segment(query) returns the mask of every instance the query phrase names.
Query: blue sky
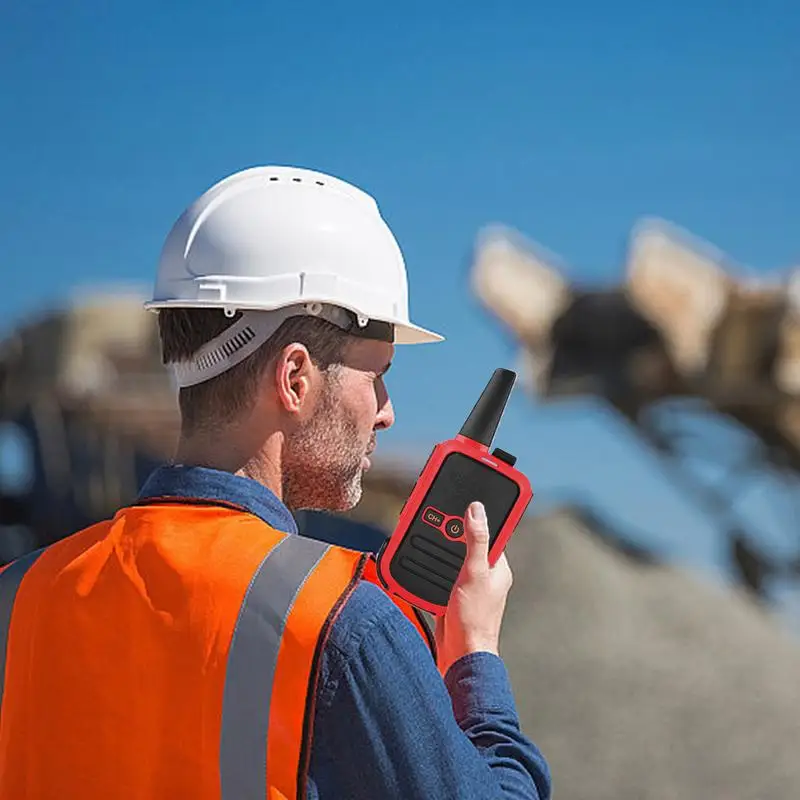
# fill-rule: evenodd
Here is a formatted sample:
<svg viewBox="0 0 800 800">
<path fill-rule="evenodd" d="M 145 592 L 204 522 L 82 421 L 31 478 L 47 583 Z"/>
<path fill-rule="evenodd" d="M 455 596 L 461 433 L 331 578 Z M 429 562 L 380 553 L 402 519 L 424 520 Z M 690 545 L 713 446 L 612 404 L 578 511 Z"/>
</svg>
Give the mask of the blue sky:
<svg viewBox="0 0 800 800">
<path fill-rule="evenodd" d="M 412 316 L 448 336 L 446 343 L 401 349 L 389 381 L 399 420 L 383 448 L 428 450 L 432 442 L 453 435 L 495 366 L 514 366 L 515 349 L 468 293 L 466 257 L 478 228 L 495 220 L 517 227 L 566 259 L 572 277 L 586 283 L 610 283 L 620 277 L 626 234 L 640 215 L 661 215 L 706 238 L 752 269 L 769 271 L 800 263 L 800 49 L 800 4 L 766 0 L 754 5 L 680 0 L 667 4 L 585 1 L 542 5 L 528 2 L 436 4 L 321 3 L 6 3 L 0 11 L 0 175 L 0 243 L 5 281 L 0 301 L 4 330 L 41 305 L 57 302 L 76 286 L 125 282 L 149 284 L 164 236 L 185 204 L 231 171 L 260 163 L 297 164 L 336 174 L 373 193 L 402 244 L 409 268 Z M 618 421 L 591 403 L 541 408 L 517 392 L 496 441 L 515 454 L 541 494 L 572 485 L 684 564 L 710 566 L 720 563 L 719 541 L 703 516 L 663 480 L 653 458 Z M 788 547 L 785 530 L 776 528 L 773 545 Z M 753 512 L 763 516 L 768 497 Z"/>
</svg>

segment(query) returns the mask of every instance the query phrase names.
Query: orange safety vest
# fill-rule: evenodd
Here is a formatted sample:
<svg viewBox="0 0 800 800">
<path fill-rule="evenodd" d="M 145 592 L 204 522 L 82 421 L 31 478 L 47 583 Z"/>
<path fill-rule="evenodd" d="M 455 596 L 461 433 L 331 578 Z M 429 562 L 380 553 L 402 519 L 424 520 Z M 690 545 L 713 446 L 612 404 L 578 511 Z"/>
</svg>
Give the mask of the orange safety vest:
<svg viewBox="0 0 800 800">
<path fill-rule="evenodd" d="M 124 508 L 112 518 L 22 558 L 0 571 L 0 798 L 190 798 L 194 800 L 299 799 L 304 798 L 320 655 L 332 623 L 360 579 L 378 583 L 374 560 L 366 554 L 276 530 L 239 508 L 170 501 Z M 429 632 L 415 608 L 393 599 L 432 648 Z"/>
</svg>

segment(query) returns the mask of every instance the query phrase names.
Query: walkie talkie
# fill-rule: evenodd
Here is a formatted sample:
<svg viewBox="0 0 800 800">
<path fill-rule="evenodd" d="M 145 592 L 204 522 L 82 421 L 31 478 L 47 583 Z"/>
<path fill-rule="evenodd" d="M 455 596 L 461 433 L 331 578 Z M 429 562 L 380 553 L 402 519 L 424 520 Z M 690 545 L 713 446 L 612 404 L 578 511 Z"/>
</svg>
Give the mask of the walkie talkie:
<svg viewBox="0 0 800 800">
<path fill-rule="evenodd" d="M 388 591 L 435 615 L 444 613 L 455 581 L 465 558 L 464 519 L 467 507 L 474 501 L 483 502 L 487 515 L 490 535 L 489 563 L 496 562 L 533 496 L 528 478 L 514 467 L 517 458 L 496 447 L 490 454 L 489 449 L 516 379 L 515 372 L 500 368 L 495 371 L 457 436 L 435 446 L 401 512 L 395 529 L 377 557 L 378 575 Z"/>
</svg>

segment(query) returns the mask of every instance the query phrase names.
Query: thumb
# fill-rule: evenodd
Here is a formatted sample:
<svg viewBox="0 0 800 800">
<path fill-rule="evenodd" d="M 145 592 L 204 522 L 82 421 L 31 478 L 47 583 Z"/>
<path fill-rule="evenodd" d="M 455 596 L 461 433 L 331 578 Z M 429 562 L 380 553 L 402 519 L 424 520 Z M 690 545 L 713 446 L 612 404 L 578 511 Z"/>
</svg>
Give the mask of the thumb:
<svg viewBox="0 0 800 800">
<path fill-rule="evenodd" d="M 487 519 L 484 507 L 480 502 L 473 502 L 469 506 L 465 515 L 464 529 L 467 551 L 464 566 L 470 573 L 479 573 L 488 569 L 489 532 Z"/>
</svg>

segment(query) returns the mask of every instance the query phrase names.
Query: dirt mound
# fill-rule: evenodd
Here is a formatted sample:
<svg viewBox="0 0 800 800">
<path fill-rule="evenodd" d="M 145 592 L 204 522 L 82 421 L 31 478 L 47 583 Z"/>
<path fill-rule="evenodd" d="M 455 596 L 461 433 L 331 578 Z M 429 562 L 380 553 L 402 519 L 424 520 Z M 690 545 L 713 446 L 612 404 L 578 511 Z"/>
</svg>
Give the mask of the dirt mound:
<svg viewBox="0 0 800 800">
<path fill-rule="evenodd" d="M 501 643 L 526 731 L 537 740 L 552 765 L 557 796 L 598 800 L 661 800 L 692 797 L 756 800 L 800 798 L 800 759 L 796 756 L 800 734 L 800 646 L 773 618 L 745 595 L 701 581 L 679 570 L 637 562 L 592 534 L 573 514 L 566 510 L 525 523 L 511 540 L 508 552 L 516 576 Z"/>
</svg>

